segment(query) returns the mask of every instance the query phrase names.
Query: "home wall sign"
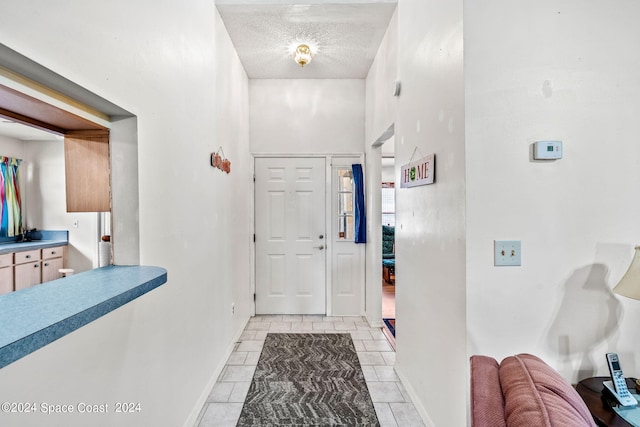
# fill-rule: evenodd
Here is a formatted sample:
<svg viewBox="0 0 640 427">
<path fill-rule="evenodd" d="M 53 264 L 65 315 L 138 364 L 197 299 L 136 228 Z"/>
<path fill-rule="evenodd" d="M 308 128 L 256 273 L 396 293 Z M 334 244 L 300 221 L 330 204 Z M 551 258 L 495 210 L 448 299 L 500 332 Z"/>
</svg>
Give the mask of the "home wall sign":
<svg viewBox="0 0 640 427">
<path fill-rule="evenodd" d="M 407 188 L 431 184 L 433 184 L 435 180 L 435 154 L 431 154 L 415 161 L 411 161 L 407 164 L 401 167 L 401 188 Z"/>
</svg>

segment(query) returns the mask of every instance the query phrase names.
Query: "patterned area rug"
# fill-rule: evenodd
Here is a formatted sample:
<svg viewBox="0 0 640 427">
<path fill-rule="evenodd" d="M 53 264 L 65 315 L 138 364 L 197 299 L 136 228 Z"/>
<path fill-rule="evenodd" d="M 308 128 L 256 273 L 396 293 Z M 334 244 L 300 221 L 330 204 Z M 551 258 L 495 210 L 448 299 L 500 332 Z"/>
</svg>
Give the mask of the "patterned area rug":
<svg viewBox="0 0 640 427">
<path fill-rule="evenodd" d="M 237 425 L 242 427 L 249 426 L 380 426 L 366 384 L 350 334 L 284 334 L 268 334 Z"/>
</svg>

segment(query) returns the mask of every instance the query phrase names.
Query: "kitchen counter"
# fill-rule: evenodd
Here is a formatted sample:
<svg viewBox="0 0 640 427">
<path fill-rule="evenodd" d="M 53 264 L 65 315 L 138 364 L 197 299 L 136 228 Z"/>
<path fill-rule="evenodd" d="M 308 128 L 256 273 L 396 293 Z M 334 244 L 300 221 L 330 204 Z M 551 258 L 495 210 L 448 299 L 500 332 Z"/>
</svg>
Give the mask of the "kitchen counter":
<svg viewBox="0 0 640 427">
<path fill-rule="evenodd" d="M 59 246 L 68 245 L 68 240 L 37 240 L 39 241 L 22 242 L 8 243 L 4 243 L 0 244 L 0 254 L 24 251 L 36 249 L 43 249 L 51 247 L 55 247 Z"/>
<path fill-rule="evenodd" d="M 38 249 L 42 249 L 64 245 L 68 245 L 68 231 L 57 231 L 41 230 L 33 233 L 39 238 L 38 240 L 24 241 L 10 241 L 0 242 L 0 255 L 7 253 L 17 252 Z"/>
<path fill-rule="evenodd" d="M 35 351 L 150 291 L 167 282 L 167 272 L 164 268 L 149 266 L 109 266 L 76 274 L 71 276 L 0 296 L 0 368 L 5 366 Z"/>
</svg>

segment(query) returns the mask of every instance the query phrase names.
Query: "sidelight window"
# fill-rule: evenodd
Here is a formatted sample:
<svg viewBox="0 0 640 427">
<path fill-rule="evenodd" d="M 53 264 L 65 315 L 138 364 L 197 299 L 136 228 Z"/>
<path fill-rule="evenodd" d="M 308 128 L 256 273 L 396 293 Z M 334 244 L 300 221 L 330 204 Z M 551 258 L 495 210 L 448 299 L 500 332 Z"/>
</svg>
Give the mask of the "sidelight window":
<svg viewBox="0 0 640 427">
<path fill-rule="evenodd" d="M 338 181 L 338 205 L 338 239 L 353 240 L 354 238 L 354 196 L 353 175 L 351 167 L 341 167 L 336 169 Z"/>
</svg>

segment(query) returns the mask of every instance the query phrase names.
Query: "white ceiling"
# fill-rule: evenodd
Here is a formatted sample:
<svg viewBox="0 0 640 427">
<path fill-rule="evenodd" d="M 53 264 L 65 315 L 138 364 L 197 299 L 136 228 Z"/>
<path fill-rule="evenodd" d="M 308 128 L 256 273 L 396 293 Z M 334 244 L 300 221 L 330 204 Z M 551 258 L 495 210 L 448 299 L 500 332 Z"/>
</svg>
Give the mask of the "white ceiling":
<svg viewBox="0 0 640 427">
<path fill-rule="evenodd" d="M 59 141 L 63 139 L 62 137 L 50 132 L 45 131 L 32 127 L 14 122 L 8 119 L 0 117 L 0 136 L 4 136 L 25 141 Z"/>
<path fill-rule="evenodd" d="M 396 0 L 311 0 L 301 4 L 286 0 L 217 0 L 216 4 L 231 39 L 249 78 L 290 79 L 294 78 L 317 79 L 337 78 L 342 79 L 360 79 L 366 77 L 396 7 Z M 301 43 L 309 44 L 315 52 L 315 56 L 309 64 L 302 68 L 294 62 L 292 54 L 294 48 Z"/>
</svg>

